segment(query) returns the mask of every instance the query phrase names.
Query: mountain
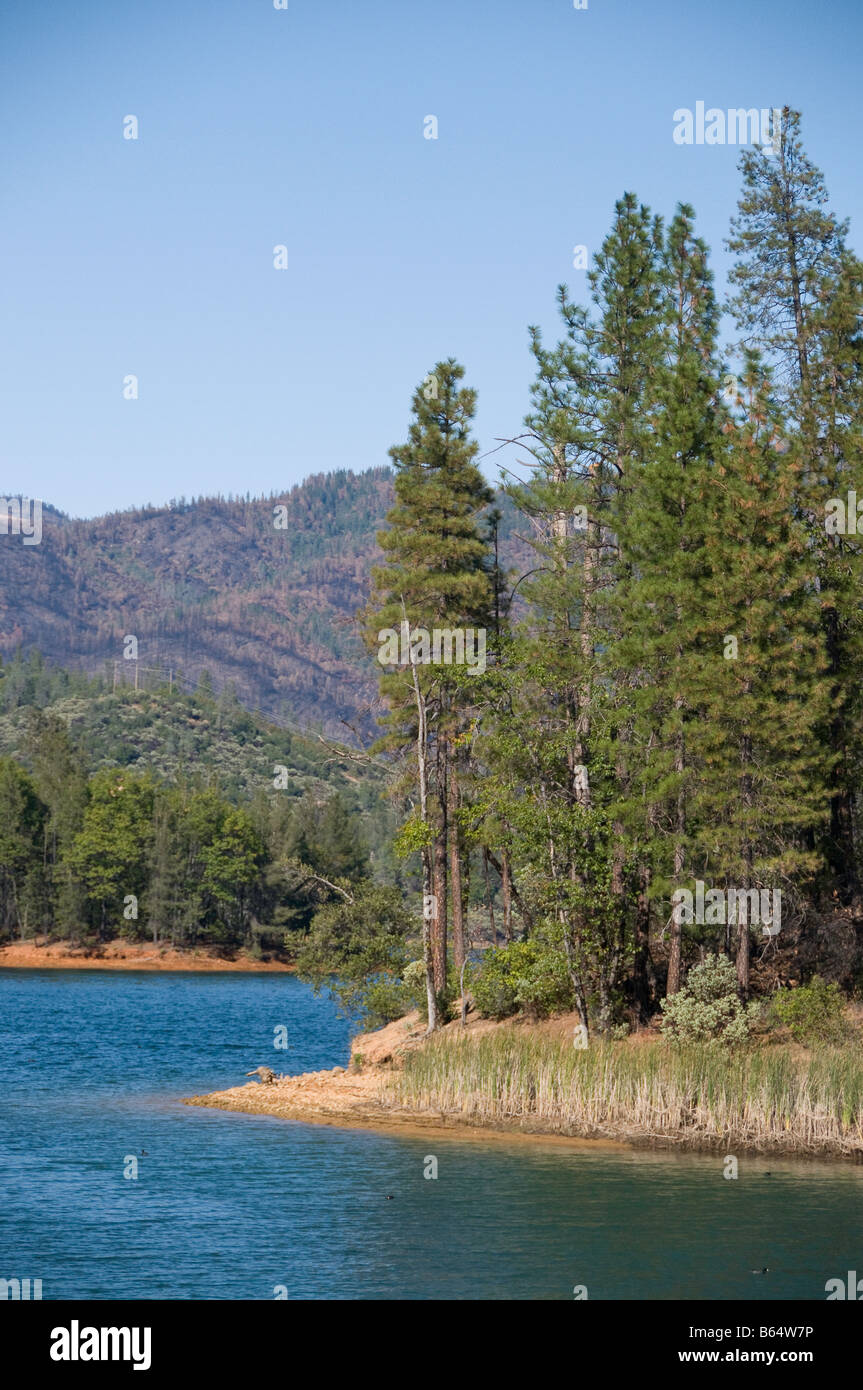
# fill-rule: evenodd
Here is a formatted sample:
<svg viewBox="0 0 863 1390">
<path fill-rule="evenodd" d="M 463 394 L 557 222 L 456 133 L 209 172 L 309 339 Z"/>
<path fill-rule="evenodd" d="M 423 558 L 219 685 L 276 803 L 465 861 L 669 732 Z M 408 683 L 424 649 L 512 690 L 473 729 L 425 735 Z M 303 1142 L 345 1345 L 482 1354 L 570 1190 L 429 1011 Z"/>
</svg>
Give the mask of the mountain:
<svg viewBox="0 0 863 1390">
<path fill-rule="evenodd" d="M 42 543 L 24 546 L 22 537 L 0 534 L 0 655 L 37 648 L 53 663 L 91 674 L 108 672 L 113 685 L 136 682 L 149 690 L 168 682 L 190 692 L 206 672 L 213 691 L 232 690 L 241 703 L 283 724 L 289 720 L 352 744 L 373 737 L 378 706 L 375 667 L 359 638 L 355 615 L 367 597 L 370 568 L 379 556 L 376 537 L 392 500 L 393 471 L 381 467 L 358 474 L 345 470 L 313 476 L 287 492 L 266 498 L 202 498 L 77 521 L 44 504 Z M 502 556 L 510 562 L 525 549 L 514 537 L 514 509 L 502 498 Z M 137 661 L 124 658 L 129 637 L 137 638 Z"/>
<path fill-rule="evenodd" d="M 285 767 L 287 801 L 309 791 L 320 801 L 337 790 L 349 802 L 373 793 L 383 777 L 375 761 L 357 760 L 333 745 L 272 725 L 224 694 L 218 699 L 162 688 L 150 691 L 125 688 L 114 691 L 106 678 L 91 678 L 46 665 L 35 651 L 25 659 L 14 658 L 0 669 L 0 757 L 11 754 L 28 766 L 27 739 L 29 714 L 33 708 L 58 716 L 66 725 L 87 775 L 110 768 L 127 768 L 173 782 L 181 779 L 216 787 L 232 800 L 250 799 L 263 790 L 271 794 L 276 765 Z"/>
</svg>

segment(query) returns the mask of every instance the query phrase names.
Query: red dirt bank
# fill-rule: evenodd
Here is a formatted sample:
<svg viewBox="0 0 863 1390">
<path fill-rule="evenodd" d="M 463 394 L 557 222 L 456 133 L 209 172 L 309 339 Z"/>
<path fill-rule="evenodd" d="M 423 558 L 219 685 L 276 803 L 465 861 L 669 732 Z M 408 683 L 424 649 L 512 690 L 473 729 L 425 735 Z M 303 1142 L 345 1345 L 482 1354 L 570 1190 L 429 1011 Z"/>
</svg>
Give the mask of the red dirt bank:
<svg viewBox="0 0 863 1390">
<path fill-rule="evenodd" d="M 222 971 L 288 972 L 293 967 L 281 961 L 261 962 L 241 953 L 229 959 L 204 949 L 182 951 L 166 945 L 113 940 L 91 953 L 72 947 L 68 942 L 51 942 L 35 939 L 0 946 L 0 968 L 168 971 L 208 972 Z"/>
</svg>

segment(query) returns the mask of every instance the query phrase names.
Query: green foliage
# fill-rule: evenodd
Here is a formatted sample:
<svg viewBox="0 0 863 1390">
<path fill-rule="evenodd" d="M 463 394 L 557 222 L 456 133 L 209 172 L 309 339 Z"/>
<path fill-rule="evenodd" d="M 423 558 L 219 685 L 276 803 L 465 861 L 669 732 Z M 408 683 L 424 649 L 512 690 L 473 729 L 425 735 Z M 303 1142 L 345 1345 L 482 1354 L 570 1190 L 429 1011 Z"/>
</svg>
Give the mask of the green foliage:
<svg viewBox="0 0 863 1390">
<path fill-rule="evenodd" d="M 428 822 L 424 822 L 417 816 L 412 816 L 402 824 L 395 838 L 394 846 L 396 855 L 401 858 L 406 858 L 415 852 L 428 848 L 432 839 L 431 828 Z"/>
<path fill-rule="evenodd" d="M 39 741 L 45 746 L 42 767 L 59 766 L 45 731 L 63 729 L 74 745 L 76 767 L 81 775 L 123 766 L 175 783 L 190 780 L 217 786 L 231 800 L 250 799 L 262 786 L 274 793 L 274 766 L 287 767 L 287 787 L 278 794 L 294 807 L 307 791 L 320 800 L 338 791 L 349 813 L 376 802 L 382 779 L 380 770 L 340 758 L 314 740 L 276 727 L 235 705 L 219 708 L 216 701 L 175 691 L 104 691 L 94 681 L 92 691 L 50 691 L 46 705 L 28 704 L 24 696 L 4 705 L 0 698 L 0 752 L 19 756 L 27 765 L 33 763 Z M 12 664 L 5 668 L 6 679 L 17 683 Z M 5 680 L 0 680 L 0 697 L 6 689 Z"/>
<path fill-rule="evenodd" d="M 190 651 L 190 676 L 174 671 L 170 688 L 111 689 L 132 668 L 118 660 L 110 681 L 51 669 L 37 652 L 17 653 L 0 672 L 0 929 L 141 934 L 254 948 L 298 939 L 306 978 L 333 985 L 345 1007 L 378 1022 L 427 1003 L 429 978 L 443 1018 L 458 993 L 449 923 L 477 906 L 478 853 L 491 900 L 513 906 L 527 939 L 487 953 L 469 977 L 480 1011 L 495 1018 L 571 1007 L 609 1036 L 625 1000 L 646 1021 L 667 963 L 664 1032 L 677 1043 L 743 1044 L 755 1023 L 748 997 L 751 926 L 711 918 L 685 934 L 668 898 L 701 877 L 717 888 L 786 885 L 795 900 L 828 885 L 843 907 L 858 898 L 863 854 L 857 828 L 863 757 L 863 551 L 858 528 L 829 532 L 824 505 L 858 486 L 863 447 L 863 266 L 846 245 L 847 227 L 827 209 L 823 178 L 802 150 L 799 113 L 785 109 L 778 148 L 742 154 L 743 193 L 732 229 L 731 310 L 744 337 L 734 378 L 720 358 L 721 322 L 708 255 L 691 206 L 680 202 L 668 224 L 627 191 L 593 260 L 583 304 L 559 287 L 560 341 L 550 347 L 531 329 L 535 372 L 519 477 L 498 509 L 471 431 L 477 399 L 454 358 L 438 362 L 414 394 L 406 441 L 389 452 L 395 469 L 315 478 L 288 495 L 289 532 L 272 527 L 273 499 L 213 499 L 77 524 L 49 511 L 50 546 L 8 552 L 8 598 L 22 630 L 71 633 L 71 652 L 116 651 L 116 630 L 107 616 L 83 633 L 68 606 L 103 615 L 122 594 L 124 622 L 149 639 L 155 612 L 174 650 Z M 361 631 L 372 653 L 381 629 L 485 627 L 490 634 L 488 669 L 374 667 L 386 706 L 380 747 L 392 754 L 391 806 L 383 807 L 378 776 L 243 711 L 240 696 L 334 719 L 366 707 L 368 667 L 346 619 L 364 599 L 378 521 L 391 500 Z M 801 1039 L 841 1037 L 839 994 L 817 979 L 773 1009 Z M 507 583 L 498 541 L 510 543 L 526 534 L 519 583 Z M 425 899 L 420 949 L 399 889 L 407 884 Z M 694 943 L 737 953 L 706 960 L 675 995 Z M 790 933 L 773 941 L 762 968 L 781 962 Z M 119 923 L 127 894 L 138 896 L 141 917 Z M 276 766 L 287 768 L 287 788 L 272 786 Z M 658 937 L 669 958 L 650 962 Z"/>
<path fill-rule="evenodd" d="M 392 976 L 382 976 L 370 981 L 355 1009 L 349 1002 L 345 1001 L 346 1007 L 352 1012 L 358 1012 L 366 1029 L 376 1029 L 405 1016 L 414 1007 L 410 991 L 406 989 L 404 983 Z"/>
<path fill-rule="evenodd" d="M 824 521 L 825 503 L 857 488 L 863 439 L 863 350 L 859 328 L 863 311 L 863 264 L 847 245 L 848 224 L 831 211 L 823 173 L 809 158 L 802 144 L 800 112 L 784 107 L 775 150 L 754 147 L 743 152 L 739 163 L 744 182 L 728 248 L 737 256 L 728 279 L 738 292 L 729 305 L 746 344 L 764 355 L 773 372 L 788 420 L 785 439 L 793 442 L 801 463 L 787 514 L 805 525 L 809 592 L 817 598 L 821 645 L 831 684 L 829 713 L 823 707 L 815 739 L 806 739 L 830 784 L 829 817 L 821 815 L 817 844 L 829 885 L 847 902 L 859 893 L 863 860 L 854 827 L 854 803 L 859 796 L 861 766 L 856 752 L 863 741 L 863 685 L 860 675 L 863 652 L 863 550 L 852 530 L 829 533 Z M 786 746 L 799 747 L 797 730 L 787 729 L 785 711 L 780 716 Z M 799 665 L 812 669 L 808 652 Z"/>
<path fill-rule="evenodd" d="M 535 940 L 512 943 L 500 949 L 486 951 L 480 963 L 471 971 L 470 988 L 474 1003 L 483 1016 L 498 1019 L 506 1018 L 522 1009 L 537 1019 L 573 1006 L 573 994 L 562 953 L 549 945 Z"/>
<path fill-rule="evenodd" d="M 356 819 L 350 815 L 343 799 L 337 792 L 324 801 L 308 791 L 296 807 L 283 840 L 284 853 L 332 879 L 356 879 L 366 875 L 368 868 L 368 851 L 358 830 Z"/>
<path fill-rule="evenodd" d="M 742 1045 L 748 1041 L 755 1015 L 755 1008 L 744 1009 L 739 999 L 735 969 L 726 956 L 710 956 L 690 972 L 686 985 L 678 992 L 662 1001 L 664 1034 L 679 1044 L 718 1042 L 727 1045 Z"/>
<path fill-rule="evenodd" d="M 368 1026 L 378 1026 L 402 1015 L 410 1006 L 407 992 L 401 985 L 402 973 L 408 961 L 407 939 L 413 925 L 396 889 L 369 884 L 361 884 L 349 902 L 340 897 L 324 906 L 315 914 L 310 931 L 296 952 L 297 973 L 312 984 L 317 991 L 326 986 L 334 993 L 347 1013 L 364 1018 Z"/>
<path fill-rule="evenodd" d="M 18 931 L 23 935 L 33 925 L 34 909 L 38 911 L 38 881 L 44 825 L 47 818 L 47 809 L 40 800 L 32 780 L 12 759 L 0 758 L 0 931 Z"/>
<path fill-rule="evenodd" d="M 410 1008 L 415 1008 L 427 1019 L 427 1007 L 426 970 L 424 960 L 417 959 L 408 962 L 402 974 L 402 981 Z"/>
<path fill-rule="evenodd" d="M 310 742 L 259 723 L 229 699 L 217 705 L 167 692 L 106 694 L 44 666 L 33 657 L 5 666 L 0 687 L 10 712 L 0 716 L 0 747 L 11 747 L 31 771 L 0 754 L 0 932 L 46 932 L 55 937 L 94 941 L 115 936 L 167 940 L 176 945 L 247 946 L 259 955 L 282 948 L 285 923 L 306 926 L 314 911 L 335 894 L 314 879 L 358 881 L 369 873 L 366 825 L 380 848 L 389 822 L 384 810 L 380 826 L 369 813 L 379 802 L 380 775 L 363 772 L 346 780 L 339 758 L 327 757 Z M 278 762 L 289 767 L 289 790 L 275 790 L 270 775 Z M 292 850 L 303 853 L 294 879 L 284 871 Z"/>
<path fill-rule="evenodd" d="M 470 989 L 475 1005 L 483 1016 L 499 1020 L 517 1013 L 516 986 L 513 977 L 511 957 L 507 955 L 510 947 L 485 953 L 481 967 L 474 967 L 469 976 Z"/>
<path fill-rule="evenodd" d="M 843 1042 L 849 1034 L 843 998 L 836 984 L 828 984 L 816 974 L 808 985 L 782 990 L 774 996 L 771 1005 L 771 1016 L 779 1023 L 788 1027 L 795 1041 L 810 1045 L 820 1043 L 837 1044 Z"/>
<path fill-rule="evenodd" d="M 135 778 L 122 773 L 100 774 L 92 780 L 82 826 L 63 854 L 65 865 L 83 885 L 91 902 L 99 905 L 103 929 L 109 911 L 121 914 L 126 895 L 140 896 L 144 888 L 151 844 L 154 786 L 150 778 Z"/>
</svg>

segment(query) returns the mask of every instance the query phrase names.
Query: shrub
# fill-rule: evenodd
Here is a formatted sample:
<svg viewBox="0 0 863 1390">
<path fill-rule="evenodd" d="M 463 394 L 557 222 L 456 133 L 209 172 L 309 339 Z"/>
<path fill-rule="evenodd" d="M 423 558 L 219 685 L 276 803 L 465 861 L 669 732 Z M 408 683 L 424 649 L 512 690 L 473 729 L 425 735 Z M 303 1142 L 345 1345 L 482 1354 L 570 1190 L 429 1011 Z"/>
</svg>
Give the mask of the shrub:
<svg viewBox="0 0 863 1390">
<path fill-rule="evenodd" d="M 377 1027 L 399 1017 L 411 1008 L 410 999 L 400 979 L 407 959 L 406 939 L 413 923 L 396 890 L 371 884 L 360 884 L 350 902 L 340 901 L 328 903 L 316 912 L 310 931 L 303 940 L 296 957 L 299 977 L 310 982 L 316 991 L 326 987 L 338 998 L 345 1012 L 362 1019 L 366 1027 Z"/>
<path fill-rule="evenodd" d="M 410 1000 L 411 1006 L 418 1009 L 422 1012 L 427 1010 L 426 971 L 424 960 L 418 959 L 409 962 L 403 971 L 402 982 Z"/>
<path fill-rule="evenodd" d="M 563 954 L 539 940 L 510 943 L 503 948 L 487 951 L 471 975 L 470 988 L 476 1007 L 483 1016 L 498 1019 L 508 1017 L 522 1008 L 538 1018 L 572 1007 L 572 992 Z"/>
<path fill-rule="evenodd" d="M 470 970 L 470 988 L 474 1003 L 482 1016 L 499 1020 L 517 1012 L 516 989 L 513 976 L 511 959 L 506 954 L 512 947 L 505 947 L 499 950 L 490 950 L 486 952 L 481 962 Z"/>
<path fill-rule="evenodd" d="M 845 1018 L 844 1003 L 837 985 L 828 984 L 816 974 L 808 985 L 780 991 L 773 1000 L 771 1014 L 776 1021 L 788 1027 L 795 1041 L 803 1043 L 841 1043 L 847 1036 L 849 1031 Z"/>
<path fill-rule="evenodd" d="M 718 955 L 710 957 L 692 970 L 683 989 L 660 1002 L 665 1016 L 662 1025 L 663 1032 L 675 1042 L 686 1043 L 715 1041 L 728 1045 L 740 1045 L 748 1040 L 755 1015 L 761 1010 L 757 1003 L 745 1011 L 738 996 L 735 970 L 727 957 Z"/>
<path fill-rule="evenodd" d="M 403 1017 L 413 1006 L 410 991 L 406 989 L 404 984 L 390 976 L 379 976 L 369 982 L 362 999 L 363 1023 L 366 1030 L 373 1030 Z"/>
<path fill-rule="evenodd" d="M 428 1021 L 428 1002 L 426 982 L 426 971 L 424 961 L 420 959 L 409 962 L 403 971 L 402 982 L 405 994 L 404 1014 L 414 1008 L 418 1010 L 422 1019 Z M 452 1006 L 459 994 L 458 981 L 452 968 L 448 970 L 446 989 L 439 994 L 437 1002 L 440 1015 L 443 1021 L 449 1021 L 452 1016 Z"/>
</svg>

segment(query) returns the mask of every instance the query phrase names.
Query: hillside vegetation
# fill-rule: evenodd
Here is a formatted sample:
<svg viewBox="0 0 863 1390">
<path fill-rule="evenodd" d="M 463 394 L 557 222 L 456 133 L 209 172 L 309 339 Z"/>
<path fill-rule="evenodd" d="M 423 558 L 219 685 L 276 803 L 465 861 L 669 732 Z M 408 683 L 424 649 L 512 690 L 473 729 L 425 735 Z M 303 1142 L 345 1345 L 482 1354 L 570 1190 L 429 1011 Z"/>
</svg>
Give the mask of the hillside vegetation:
<svg viewBox="0 0 863 1390">
<path fill-rule="evenodd" d="M 356 474 L 344 470 L 308 478 L 302 484 L 268 498 L 179 498 L 165 505 L 115 513 L 89 520 L 73 520 L 47 505 L 43 510 L 43 538 L 39 546 L 0 545 L 0 654 L 8 658 L 21 646 L 49 653 L 53 663 L 94 675 L 117 661 L 122 678 L 131 675 L 124 655 L 124 637 L 137 637 L 140 667 L 180 673 L 193 688 L 206 670 L 217 690 L 231 684 L 241 702 L 270 716 L 291 719 L 352 743 L 374 731 L 374 711 L 379 708 L 373 663 L 363 649 L 354 616 L 367 597 L 370 568 L 378 555 L 376 534 L 392 501 L 392 470 L 383 467 Z M 513 557 L 524 549 L 512 536 L 513 509 L 505 504 L 501 538 Z"/>
<path fill-rule="evenodd" d="M 329 879 L 366 882 L 375 874 L 392 877 L 390 809 L 381 801 L 382 773 L 371 762 L 358 763 L 336 747 L 265 723 L 225 694 L 215 700 L 205 684 L 194 696 L 164 687 L 157 690 L 111 689 L 107 680 L 47 667 L 37 653 L 0 668 L 0 939 L 28 940 L 42 934 L 91 946 L 119 937 L 131 941 L 150 939 L 182 948 L 202 946 L 281 953 L 286 943 L 333 894 Z"/>
</svg>

